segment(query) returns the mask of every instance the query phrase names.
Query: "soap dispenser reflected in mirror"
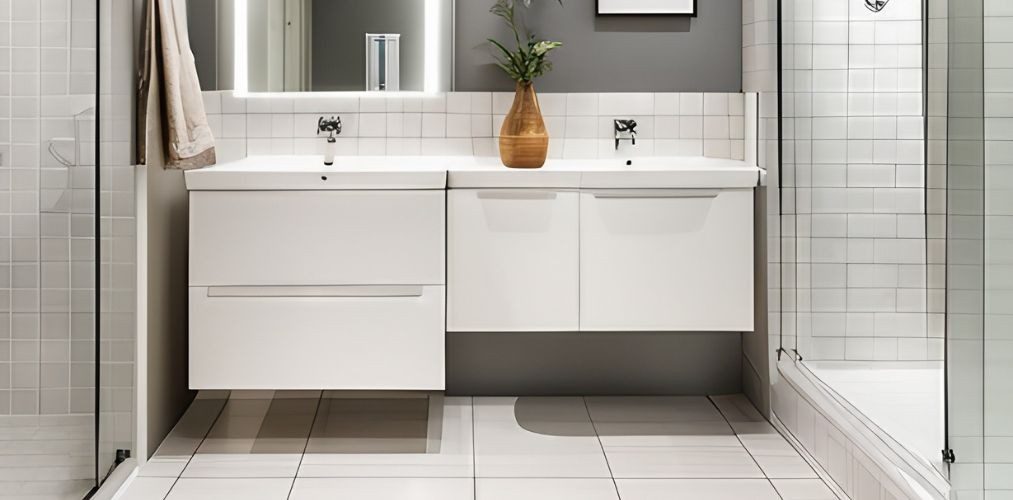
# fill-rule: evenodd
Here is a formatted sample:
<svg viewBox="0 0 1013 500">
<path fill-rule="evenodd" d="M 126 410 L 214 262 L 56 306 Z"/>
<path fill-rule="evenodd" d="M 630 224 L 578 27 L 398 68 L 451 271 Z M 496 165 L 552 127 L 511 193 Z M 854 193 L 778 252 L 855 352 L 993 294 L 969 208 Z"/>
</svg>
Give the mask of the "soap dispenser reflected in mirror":
<svg viewBox="0 0 1013 500">
<path fill-rule="evenodd" d="M 340 135 L 342 130 L 342 125 L 341 118 L 333 116 L 328 119 L 322 116 L 318 119 L 317 135 L 327 133 L 326 143 L 324 153 L 324 164 L 328 166 L 333 165 L 336 152 L 336 135 Z"/>
</svg>

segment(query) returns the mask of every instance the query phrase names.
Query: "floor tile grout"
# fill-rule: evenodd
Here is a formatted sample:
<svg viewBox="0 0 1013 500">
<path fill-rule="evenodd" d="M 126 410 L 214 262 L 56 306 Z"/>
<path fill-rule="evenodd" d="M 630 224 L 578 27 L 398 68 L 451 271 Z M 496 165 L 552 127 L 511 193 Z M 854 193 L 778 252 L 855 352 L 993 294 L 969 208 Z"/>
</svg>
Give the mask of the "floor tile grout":
<svg viewBox="0 0 1013 500">
<path fill-rule="evenodd" d="M 606 465 L 608 468 L 610 477 L 615 490 L 617 499 L 621 500 L 621 495 L 610 463 L 598 430 L 589 408 L 586 396 L 581 396 L 581 399 L 589 420 L 591 424 L 600 448 L 602 452 Z"/>
<path fill-rule="evenodd" d="M 471 413 L 471 438 L 472 444 L 471 448 L 472 464 L 472 475 L 473 495 L 472 500 L 477 500 L 478 496 L 478 490 L 477 486 L 478 478 L 477 459 L 476 436 L 475 397 L 471 396 L 469 399 L 469 405 Z"/>
<path fill-rule="evenodd" d="M 190 464 L 200 447 L 206 440 L 211 431 L 222 415 L 230 399 L 226 398 L 224 403 L 217 413 L 204 433 L 200 441 L 194 449 L 183 468 L 182 468 L 163 498 L 163 500 L 167 500 L 179 481 L 186 469 Z M 178 425 L 179 421 L 175 423 Z"/>
<path fill-rule="evenodd" d="M 731 422 L 721 409 L 709 395 L 707 399 L 728 426 L 738 443 L 742 445 L 746 453 L 750 455 L 750 458 L 760 471 L 767 483 L 774 492 L 775 495 L 782 500 L 784 500 L 784 497 L 774 484 L 774 483 L 760 465 L 760 463 L 757 458 L 746 444 L 741 437 L 738 437 L 738 431 L 736 431 L 734 426 L 731 425 Z"/>
<path fill-rule="evenodd" d="M 591 414 L 589 402 L 587 396 L 580 396 L 580 400 L 593 431 L 608 470 L 608 476 L 562 477 L 547 475 L 543 477 L 523 476 L 480 476 L 477 464 L 477 408 L 479 404 L 473 395 L 466 400 L 471 419 L 471 477 L 459 475 L 437 476 L 407 474 L 400 476 L 377 476 L 376 475 L 316 477 L 312 479 L 344 479 L 348 480 L 363 479 L 456 479 L 461 480 L 472 479 L 471 500 L 479 499 L 478 483 L 479 479 L 513 480 L 537 479 L 548 480 L 593 480 L 610 479 L 617 499 L 622 500 L 615 474 L 596 421 Z M 761 466 L 755 455 L 749 450 L 725 413 L 711 396 L 700 396 L 707 399 L 709 405 L 715 409 L 723 422 L 736 438 L 739 448 L 746 452 L 763 477 L 676 477 L 664 478 L 655 476 L 645 477 L 624 477 L 623 480 L 645 481 L 649 480 L 698 481 L 716 480 L 731 481 L 750 481 L 765 480 L 781 500 L 785 498 L 774 484 L 773 480 Z M 187 479 L 220 480 L 243 480 L 266 479 L 291 480 L 285 500 L 291 500 L 296 480 L 300 478 L 301 468 L 308 453 L 308 447 L 313 431 L 320 417 L 323 399 L 322 394 L 317 400 L 294 475 L 237 477 L 196 477 Z M 163 498 L 168 499 L 191 464 L 199 449 L 204 445 L 213 429 L 221 422 L 229 401 L 226 400 L 207 428 L 193 452 L 187 459 L 186 463 L 177 475 Z M 813 479 L 809 477 L 776 478 L 806 480 Z M 432 405 L 431 396 L 427 396 L 427 401 Z M 822 482 L 821 478 L 814 479 Z"/>
<path fill-rule="evenodd" d="M 290 499 L 297 479 L 299 478 L 299 473 L 308 448 L 309 442 L 312 436 L 312 433 L 321 409 L 323 398 L 323 392 L 321 391 L 314 408 L 313 416 L 306 434 L 306 438 L 296 471 L 293 477 L 286 500 Z"/>
</svg>

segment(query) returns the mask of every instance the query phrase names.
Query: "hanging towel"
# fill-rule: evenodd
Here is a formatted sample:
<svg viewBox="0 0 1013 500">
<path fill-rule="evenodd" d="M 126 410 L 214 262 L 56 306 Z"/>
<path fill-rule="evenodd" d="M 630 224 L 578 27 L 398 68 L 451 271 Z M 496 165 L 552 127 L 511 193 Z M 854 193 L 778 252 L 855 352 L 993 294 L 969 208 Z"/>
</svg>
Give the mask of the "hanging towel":
<svg viewBox="0 0 1013 500">
<path fill-rule="evenodd" d="M 147 142 L 150 131 L 162 129 L 164 137 L 151 139 L 164 141 L 165 161 L 166 168 L 189 169 L 209 166 L 216 162 L 213 136 L 206 116 L 194 58 L 189 43 L 185 0 L 146 0 L 146 13 L 144 33 L 144 49 L 138 93 L 138 143 L 140 164 L 147 165 Z M 158 99 L 158 106 L 151 107 L 161 112 L 154 116 L 148 113 L 149 99 Z M 153 127 L 151 120 L 161 120 L 161 127 Z"/>
</svg>

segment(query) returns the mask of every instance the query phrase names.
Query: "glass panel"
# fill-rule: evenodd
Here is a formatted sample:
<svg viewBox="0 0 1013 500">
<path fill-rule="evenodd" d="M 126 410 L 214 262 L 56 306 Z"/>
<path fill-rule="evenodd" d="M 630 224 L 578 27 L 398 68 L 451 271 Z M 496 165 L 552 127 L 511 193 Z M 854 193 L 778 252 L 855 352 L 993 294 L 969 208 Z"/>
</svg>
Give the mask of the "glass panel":
<svg viewBox="0 0 1013 500">
<path fill-rule="evenodd" d="M 951 477 L 958 495 L 974 492 L 981 493 L 983 486 L 982 464 L 983 458 L 983 357 L 985 262 L 985 241 L 984 94 L 982 0 L 950 0 L 948 8 L 949 66 L 948 91 L 947 186 L 948 190 L 947 219 L 948 248 L 947 277 L 948 431 L 948 446 L 954 450 L 957 460 L 951 467 Z"/>
<path fill-rule="evenodd" d="M 925 158 L 927 48 L 928 4 L 920 1 L 784 0 L 781 4 L 783 131 L 782 191 L 784 260 L 794 259 L 794 276 L 784 275 L 785 311 L 795 311 L 795 330 L 785 327 L 782 345 L 803 361 L 802 366 L 912 464 L 924 466 L 926 476 L 937 476 L 930 467 L 945 472 L 940 452 L 944 443 L 943 379 L 945 294 L 941 276 L 945 259 L 944 209 L 945 191 L 937 168 L 930 179 Z"/>
<path fill-rule="evenodd" d="M 96 353 L 94 287 L 94 157 L 95 125 L 94 4 L 69 0 L 16 0 L 0 4 L 0 47 L 4 62 L 0 77 L 3 92 L 0 123 L 0 253 L 0 407 L 0 496 L 24 497 L 43 494 L 53 498 L 83 498 L 96 484 L 95 421 L 95 365 Z"/>
<path fill-rule="evenodd" d="M 99 461 L 102 478 L 119 461 L 127 457 L 134 443 L 136 304 L 136 290 L 134 169 L 131 165 L 133 128 L 133 14 L 132 2 L 121 0 L 100 0 L 99 5 L 99 41 L 100 45 L 99 84 L 100 89 L 98 159 L 99 168 L 98 189 L 101 198 L 98 207 L 100 227 L 99 334 L 101 350 L 100 366 Z"/>
</svg>

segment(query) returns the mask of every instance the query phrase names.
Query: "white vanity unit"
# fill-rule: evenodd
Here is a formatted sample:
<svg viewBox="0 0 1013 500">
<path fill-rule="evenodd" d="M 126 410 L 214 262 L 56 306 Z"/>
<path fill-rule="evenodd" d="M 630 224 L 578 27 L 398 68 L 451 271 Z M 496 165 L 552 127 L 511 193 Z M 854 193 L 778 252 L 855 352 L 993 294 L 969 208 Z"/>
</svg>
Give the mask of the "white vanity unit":
<svg viewBox="0 0 1013 500">
<path fill-rule="evenodd" d="M 753 190 L 759 182 L 759 170 L 740 162 L 692 158 L 636 159 L 628 166 L 619 161 L 562 162 L 537 171 L 506 171 L 496 166 L 450 171 L 448 182 L 448 331 L 466 332 L 487 331 L 753 331 Z"/>
<path fill-rule="evenodd" d="M 262 157 L 186 173 L 190 197 L 190 386 L 195 389 L 369 389 L 436 390 L 444 388 L 444 338 L 446 332 L 659 331 L 753 331 L 753 193 L 762 172 L 740 162 L 691 158 L 639 159 L 632 165 L 606 160 L 550 162 L 540 170 L 508 170 L 492 158 L 343 158 L 328 168 L 317 158 Z"/>
<path fill-rule="evenodd" d="M 190 387 L 196 389 L 386 389 L 431 390 L 444 388 L 446 170 L 442 169 L 403 171 L 364 167 L 358 172 L 327 171 L 306 159 L 253 159 L 185 174 L 190 195 L 190 346 Z"/>
</svg>

